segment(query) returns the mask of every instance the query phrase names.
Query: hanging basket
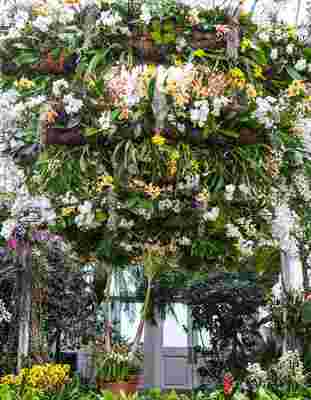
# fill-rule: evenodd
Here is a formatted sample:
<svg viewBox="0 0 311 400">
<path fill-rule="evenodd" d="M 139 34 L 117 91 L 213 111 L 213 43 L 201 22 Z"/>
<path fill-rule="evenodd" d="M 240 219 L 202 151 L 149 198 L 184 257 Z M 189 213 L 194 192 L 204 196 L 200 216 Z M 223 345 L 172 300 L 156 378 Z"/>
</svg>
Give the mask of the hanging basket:
<svg viewBox="0 0 311 400">
<path fill-rule="evenodd" d="M 33 70 L 38 72 L 50 74 L 63 74 L 72 72 L 75 68 L 77 55 L 73 55 L 69 56 L 65 54 L 65 50 L 61 50 L 57 56 L 52 54 L 54 53 L 50 50 L 44 50 L 41 54 L 40 62 L 32 67 Z"/>
<path fill-rule="evenodd" d="M 84 145 L 87 143 L 85 138 L 81 132 L 80 127 L 67 128 L 63 128 L 47 127 L 45 131 L 42 135 L 41 140 L 43 145 L 62 145 L 79 146 Z"/>
<path fill-rule="evenodd" d="M 129 46 L 133 48 L 144 61 L 157 62 L 161 61 L 161 52 L 159 46 L 156 45 L 152 39 L 150 33 L 139 33 L 135 32 L 129 40 Z"/>
<path fill-rule="evenodd" d="M 48 300 L 48 290 L 45 288 L 33 288 L 32 291 L 32 300 L 34 303 L 41 304 L 47 304 Z"/>
<path fill-rule="evenodd" d="M 195 49 L 200 49 L 198 48 L 205 49 L 212 49 L 212 50 L 225 48 L 226 44 L 225 39 L 225 35 L 219 32 L 204 32 L 199 29 L 199 27 L 195 27 L 192 33 L 192 37 L 190 43 L 191 47 Z"/>
<path fill-rule="evenodd" d="M 243 145 L 251 145 L 256 144 L 259 142 L 256 130 L 247 128 L 242 128 L 240 131 L 239 143 Z"/>
</svg>

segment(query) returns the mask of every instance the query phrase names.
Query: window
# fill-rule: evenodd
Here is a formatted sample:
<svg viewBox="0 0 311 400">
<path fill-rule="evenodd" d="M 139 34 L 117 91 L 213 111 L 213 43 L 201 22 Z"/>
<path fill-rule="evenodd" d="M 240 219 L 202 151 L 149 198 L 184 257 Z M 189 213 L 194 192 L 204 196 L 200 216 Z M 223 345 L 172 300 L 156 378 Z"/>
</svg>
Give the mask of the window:
<svg viewBox="0 0 311 400">
<path fill-rule="evenodd" d="M 176 317 L 176 319 L 174 315 L 170 314 L 167 315 L 163 327 L 163 347 L 188 347 L 188 335 L 185 328 L 187 328 L 188 324 L 188 310 L 186 305 L 182 304 L 174 304 L 173 306 Z"/>
</svg>

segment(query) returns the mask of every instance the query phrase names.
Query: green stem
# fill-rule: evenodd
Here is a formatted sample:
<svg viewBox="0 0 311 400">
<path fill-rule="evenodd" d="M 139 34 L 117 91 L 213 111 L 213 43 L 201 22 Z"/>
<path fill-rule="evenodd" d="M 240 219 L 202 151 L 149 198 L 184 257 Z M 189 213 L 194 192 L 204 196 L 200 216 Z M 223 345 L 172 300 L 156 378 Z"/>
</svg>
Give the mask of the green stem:
<svg viewBox="0 0 311 400">
<path fill-rule="evenodd" d="M 147 318 L 148 309 L 151 297 L 151 290 L 152 278 L 148 278 L 148 283 L 146 295 L 144 303 L 144 306 L 142 312 L 142 316 L 143 320 L 146 320 Z"/>
</svg>

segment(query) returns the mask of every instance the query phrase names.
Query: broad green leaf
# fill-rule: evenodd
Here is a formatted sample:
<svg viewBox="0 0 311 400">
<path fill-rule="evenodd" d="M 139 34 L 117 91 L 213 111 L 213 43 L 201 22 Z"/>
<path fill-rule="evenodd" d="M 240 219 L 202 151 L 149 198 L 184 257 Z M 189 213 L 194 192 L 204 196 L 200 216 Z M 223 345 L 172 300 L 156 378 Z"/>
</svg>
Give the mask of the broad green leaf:
<svg viewBox="0 0 311 400">
<path fill-rule="evenodd" d="M 288 66 L 287 65 L 286 70 L 291 78 L 295 80 L 302 80 L 304 79 L 297 70 L 296 70 L 290 66 Z"/>
<path fill-rule="evenodd" d="M 239 132 L 234 131 L 230 130 L 223 129 L 219 129 L 219 132 L 226 136 L 232 137 L 235 138 L 239 138 L 240 135 Z"/>
<path fill-rule="evenodd" d="M 303 51 L 305 58 L 309 61 L 311 61 L 311 48 L 305 48 Z"/>
<path fill-rule="evenodd" d="M 112 110 L 111 117 L 113 121 L 114 121 L 118 119 L 118 118 L 121 113 L 119 110 L 114 110 L 113 112 Z"/>
<path fill-rule="evenodd" d="M 202 58 L 206 56 L 207 54 L 203 49 L 199 49 L 193 52 L 193 56 L 196 57 Z"/>
<path fill-rule="evenodd" d="M 304 323 L 311 323 L 311 301 L 307 301 L 303 304 L 302 311 L 302 318 Z"/>
<path fill-rule="evenodd" d="M 96 135 L 99 131 L 99 129 L 95 128 L 86 128 L 84 131 L 84 135 L 87 136 L 91 136 Z"/>
</svg>

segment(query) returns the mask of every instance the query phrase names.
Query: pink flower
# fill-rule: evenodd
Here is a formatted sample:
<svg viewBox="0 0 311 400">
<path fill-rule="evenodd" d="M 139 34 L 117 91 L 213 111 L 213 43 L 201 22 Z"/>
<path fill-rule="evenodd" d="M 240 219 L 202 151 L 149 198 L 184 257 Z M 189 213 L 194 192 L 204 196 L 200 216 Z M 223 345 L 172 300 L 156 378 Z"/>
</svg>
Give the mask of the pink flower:
<svg viewBox="0 0 311 400">
<path fill-rule="evenodd" d="M 311 293 L 310 292 L 306 292 L 304 295 L 304 300 L 309 301 L 311 300 Z"/>
<path fill-rule="evenodd" d="M 228 31 L 228 27 L 225 25 L 216 25 L 216 31 L 222 33 L 226 33 Z"/>
<path fill-rule="evenodd" d="M 13 239 L 9 239 L 7 243 L 9 248 L 12 249 L 16 249 L 17 247 L 17 240 L 12 238 Z"/>
</svg>

